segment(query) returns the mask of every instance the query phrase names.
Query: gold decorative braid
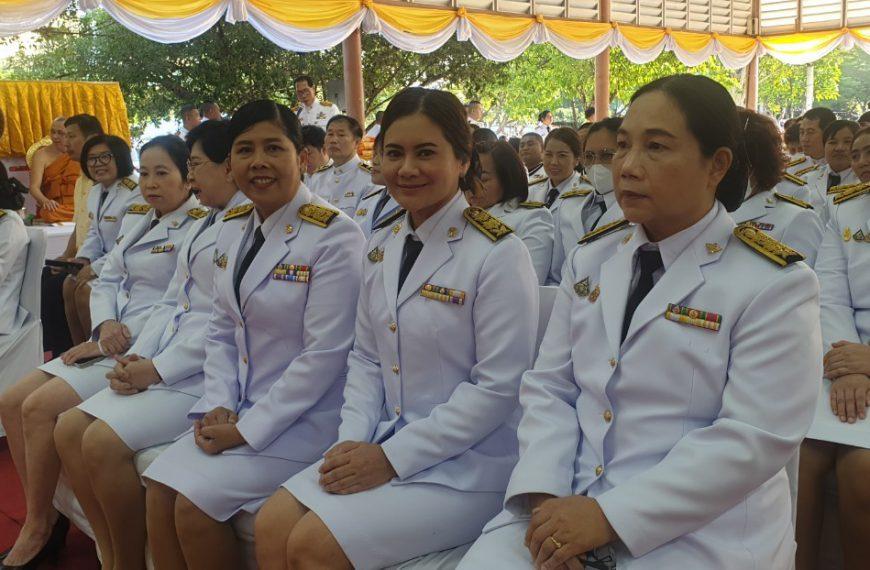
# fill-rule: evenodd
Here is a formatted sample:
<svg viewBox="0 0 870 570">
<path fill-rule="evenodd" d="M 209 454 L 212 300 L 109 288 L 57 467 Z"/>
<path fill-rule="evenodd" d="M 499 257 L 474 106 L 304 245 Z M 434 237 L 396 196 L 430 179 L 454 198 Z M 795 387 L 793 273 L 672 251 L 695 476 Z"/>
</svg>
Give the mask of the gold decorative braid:
<svg viewBox="0 0 870 570">
<path fill-rule="evenodd" d="M 329 227 L 329 225 L 340 212 L 314 204 L 305 204 L 299 208 L 298 213 L 299 217 L 304 221 L 308 222 L 323 228 Z"/>
<path fill-rule="evenodd" d="M 503 223 L 502 221 L 488 213 L 487 211 L 477 207 L 469 207 L 463 211 L 464 217 L 477 229 L 493 242 L 495 242 L 514 231 L 511 227 Z"/>
<path fill-rule="evenodd" d="M 615 232 L 630 226 L 630 222 L 625 218 L 606 224 L 592 231 L 587 233 L 578 240 L 578 244 L 585 244 L 590 243 L 604 236 Z"/>
<path fill-rule="evenodd" d="M 760 230 L 747 223 L 736 226 L 733 233 L 738 239 L 755 251 L 767 259 L 782 267 L 784 267 L 795 262 L 804 260 L 805 256 L 783 243 L 776 240 Z"/>
</svg>

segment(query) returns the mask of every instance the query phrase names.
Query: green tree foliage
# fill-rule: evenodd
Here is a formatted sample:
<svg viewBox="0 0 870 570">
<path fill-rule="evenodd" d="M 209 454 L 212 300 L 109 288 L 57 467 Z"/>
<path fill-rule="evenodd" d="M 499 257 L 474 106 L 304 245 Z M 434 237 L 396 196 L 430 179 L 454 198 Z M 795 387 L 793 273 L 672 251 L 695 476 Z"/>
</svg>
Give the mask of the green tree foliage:
<svg viewBox="0 0 870 570">
<path fill-rule="evenodd" d="M 763 109 L 775 116 L 784 119 L 799 115 L 805 110 L 807 83 L 808 65 L 795 66 L 783 63 L 770 56 L 764 56 L 760 59 L 759 72 L 759 100 Z M 828 105 L 839 97 L 839 86 L 841 78 L 844 52 L 837 50 L 812 64 L 814 71 L 813 87 L 815 104 Z"/>
</svg>

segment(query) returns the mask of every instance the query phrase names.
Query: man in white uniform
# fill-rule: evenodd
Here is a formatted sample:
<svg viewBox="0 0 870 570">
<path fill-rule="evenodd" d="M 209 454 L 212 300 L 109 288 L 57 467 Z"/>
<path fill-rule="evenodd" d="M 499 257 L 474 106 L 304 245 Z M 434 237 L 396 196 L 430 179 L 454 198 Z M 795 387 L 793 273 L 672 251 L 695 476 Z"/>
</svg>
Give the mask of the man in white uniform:
<svg viewBox="0 0 870 570">
<path fill-rule="evenodd" d="M 293 109 L 299 119 L 302 126 L 309 125 L 315 125 L 321 128 L 325 129 L 329 119 L 338 114 L 339 110 L 337 106 L 328 101 L 319 101 L 316 96 L 316 91 L 314 86 L 314 82 L 310 76 L 304 75 L 296 78 L 294 82 L 298 103 L 297 107 Z"/>
</svg>

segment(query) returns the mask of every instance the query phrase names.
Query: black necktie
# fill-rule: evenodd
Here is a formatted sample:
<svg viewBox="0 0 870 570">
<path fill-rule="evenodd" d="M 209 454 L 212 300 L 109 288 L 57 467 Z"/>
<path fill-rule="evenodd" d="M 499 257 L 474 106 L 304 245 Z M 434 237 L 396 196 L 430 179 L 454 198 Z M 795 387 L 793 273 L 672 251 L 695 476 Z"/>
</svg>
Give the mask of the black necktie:
<svg viewBox="0 0 870 570">
<path fill-rule="evenodd" d="M 243 277 L 265 241 L 265 237 L 264 237 L 260 227 L 255 229 L 254 237 L 254 241 L 251 247 L 246 254 L 242 261 L 235 279 L 234 288 L 237 301 L 240 302 L 240 284 Z"/>
<path fill-rule="evenodd" d="M 102 190 L 100 194 L 100 195 L 98 203 L 97 216 L 99 218 L 101 213 L 102 207 L 107 196 L 108 192 L 108 190 Z"/>
<path fill-rule="evenodd" d="M 380 196 L 375 206 L 371 220 L 373 227 L 376 222 L 380 214 L 385 206 L 390 197 L 388 191 L 384 188 L 382 196 Z"/>
<path fill-rule="evenodd" d="M 828 173 L 827 186 L 826 190 L 831 190 L 829 189 L 835 186 L 840 185 L 841 181 L 841 176 L 837 174 L 833 173 Z"/>
<path fill-rule="evenodd" d="M 424 246 L 423 242 L 415 240 L 411 235 L 408 235 L 404 246 L 402 262 L 401 264 L 399 277 L 398 290 L 400 291 L 406 279 Z"/>
<path fill-rule="evenodd" d="M 160 223 L 160 219 L 155 217 L 150 224 L 149 229 L 148 231 L 152 230 L 155 227 Z"/>
<path fill-rule="evenodd" d="M 662 268 L 663 264 L 660 252 L 657 248 L 653 250 L 638 250 L 638 264 L 640 268 L 640 275 L 637 284 L 628 297 L 622 328 L 621 341 L 625 339 L 631 320 L 636 309 L 640 303 L 653 287 L 654 283 L 653 275 L 655 271 Z"/>
<path fill-rule="evenodd" d="M 548 192 L 546 201 L 546 205 L 548 208 L 551 207 L 559 195 L 559 191 L 557 186 L 552 186 Z"/>
</svg>

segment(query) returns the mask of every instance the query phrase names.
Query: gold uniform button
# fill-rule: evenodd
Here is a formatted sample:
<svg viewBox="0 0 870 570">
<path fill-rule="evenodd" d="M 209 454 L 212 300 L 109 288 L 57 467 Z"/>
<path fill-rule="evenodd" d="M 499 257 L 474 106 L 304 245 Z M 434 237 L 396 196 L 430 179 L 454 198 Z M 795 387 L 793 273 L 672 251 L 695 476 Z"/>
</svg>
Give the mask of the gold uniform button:
<svg viewBox="0 0 870 570">
<path fill-rule="evenodd" d="M 603 466 L 599 465 L 595 468 L 595 472 L 596 476 L 600 476 L 603 474 L 604 470 Z"/>
<path fill-rule="evenodd" d="M 611 411 L 607 410 L 603 413 L 603 417 L 605 422 L 610 423 L 612 420 L 613 415 Z"/>
<path fill-rule="evenodd" d="M 617 365 L 617 361 L 615 358 L 611 358 L 609 361 L 611 368 L 615 368 Z"/>
<path fill-rule="evenodd" d="M 243 357 L 243 363 L 247 365 L 248 364 L 248 360 L 247 357 Z"/>
<path fill-rule="evenodd" d="M 398 406 L 397 405 L 394 409 L 395 412 L 397 416 L 400 415 L 401 415 L 401 408 Z"/>
<path fill-rule="evenodd" d="M 392 368 L 392 372 L 396 374 L 398 374 L 400 370 L 398 365 L 393 365 Z"/>
<path fill-rule="evenodd" d="M 397 328 L 397 323 L 393 322 L 389 324 L 389 330 L 392 332 L 396 332 Z"/>
<path fill-rule="evenodd" d="M 185 311 L 188 311 L 189 309 L 189 305 L 188 303 L 184 303 L 183 307 Z"/>
</svg>

